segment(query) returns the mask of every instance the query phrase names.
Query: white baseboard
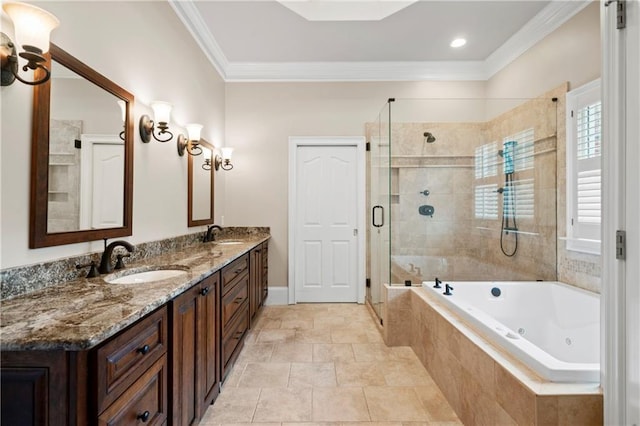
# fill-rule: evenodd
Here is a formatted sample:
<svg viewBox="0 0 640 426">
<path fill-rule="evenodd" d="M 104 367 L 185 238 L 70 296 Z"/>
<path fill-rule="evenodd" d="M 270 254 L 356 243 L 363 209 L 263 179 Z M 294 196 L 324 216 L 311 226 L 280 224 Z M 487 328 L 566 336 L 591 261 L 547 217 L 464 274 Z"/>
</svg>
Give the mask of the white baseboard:
<svg viewBox="0 0 640 426">
<path fill-rule="evenodd" d="M 283 305 L 288 305 L 288 287 L 269 287 L 268 292 L 268 296 L 265 303 L 266 306 Z"/>
</svg>

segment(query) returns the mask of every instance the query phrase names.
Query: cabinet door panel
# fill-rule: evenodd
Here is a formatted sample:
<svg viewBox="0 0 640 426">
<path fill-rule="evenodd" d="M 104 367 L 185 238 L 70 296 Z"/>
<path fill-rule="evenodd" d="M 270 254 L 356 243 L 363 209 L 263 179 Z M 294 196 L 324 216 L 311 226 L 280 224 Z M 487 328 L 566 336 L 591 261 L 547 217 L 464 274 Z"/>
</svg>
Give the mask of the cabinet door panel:
<svg viewBox="0 0 640 426">
<path fill-rule="evenodd" d="M 209 406 L 217 396 L 219 392 L 220 364 L 220 352 L 219 309 L 220 274 L 217 273 L 204 280 L 201 284 L 201 294 L 199 314 L 200 328 L 200 340 L 202 343 L 200 350 L 200 357 L 198 377 L 200 381 L 199 389 L 200 403 L 200 418 Z"/>
<path fill-rule="evenodd" d="M 198 328 L 197 315 L 197 307 L 200 296 L 198 285 L 174 299 L 173 310 L 172 336 L 173 340 L 173 384 L 172 388 L 173 424 L 178 425 L 189 425 L 194 423 L 198 417 L 196 393 L 197 381 L 197 373 L 196 369 L 198 348 L 196 338 Z"/>
</svg>

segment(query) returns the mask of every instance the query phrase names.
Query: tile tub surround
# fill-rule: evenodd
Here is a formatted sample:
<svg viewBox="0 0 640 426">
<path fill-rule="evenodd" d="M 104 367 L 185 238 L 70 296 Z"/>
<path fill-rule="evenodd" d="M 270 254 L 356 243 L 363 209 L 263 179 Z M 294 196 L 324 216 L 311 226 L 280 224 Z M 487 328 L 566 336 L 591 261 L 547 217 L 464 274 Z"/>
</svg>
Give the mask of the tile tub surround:
<svg viewBox="0 0 640 426">
<path fill-rule="evenodd" d="M 125 273 L 129 270 L 140 267 L 180 266 L 189 272 L 185 275 L 151 283 L 137 284 L 108 284 L 103 280 L 104 276 L 93 278 L 79 278 L 60 284 L 2 301 L 0 316 L 0 350 L 82 350 L 91 348 L 161 306 L 193 285 L 270 238 L 269 234 L 253 233 L 241 239 L 244 243 L 224 246 L 211 243 L 202 243 L 138 261 L 129 262 L 126 269 L 115 273 Z"/>
<path fill-rule="evenodd" d="M 385 286 L 386 309 L 384 313 L 385 341 L 389 346 L 410 344 L 416 354 L 436 382 L 464 424 L 568 425 L 602 425 L 603 418 L 602 392 L 598 385 L 545 382 L 517 360 L 498 349 L 470 328 L 454 314 L 419 288 Z"/>
<path fill-rule="evenodd" d="M 99 263 L 102 251 L 37 264 L 4 269 L 0 271 L 0 300 L 21 295 L 55 285 L 77 279 L 86 275 L 86 270 L 78 271 L 75 266 L 79 264 L 87 264 L 92 261 Z M 171 238 L 137 244 L 135 250 L 127 260 L 127 263 L 145 260 L 162 254 L 186 249 L 190 247 L 197 246 L 202 243 L 203 232 L 198 232 Z M 271 232 L 268 227 L 228 227 L 217 233 L 215 238 L 222 239 L 241 239 L 252 238 L 262 235 L 267 235 Z"/>
</svg>

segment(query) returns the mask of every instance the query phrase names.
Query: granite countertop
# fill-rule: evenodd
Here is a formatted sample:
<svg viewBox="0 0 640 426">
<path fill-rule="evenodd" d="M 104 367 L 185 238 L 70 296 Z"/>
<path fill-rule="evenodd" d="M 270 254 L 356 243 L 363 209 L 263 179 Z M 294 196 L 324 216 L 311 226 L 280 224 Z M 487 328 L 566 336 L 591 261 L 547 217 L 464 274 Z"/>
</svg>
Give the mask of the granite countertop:
<svg viewBox="0 0 640 426">
<path fill-rule="evenodd" d="M 270 238 L 269 234 L 258 234 L 236 239 L 240 244 L 218 244 L 224 241 L 207 243 L 126 265 L 126 269 L 114 272 L 120 276 L 137 269 L 155 269 L 172 266 L 183 269 L 188 273 L 176 277 L 148 283 L 126 284 L 110 284 L 104 281 L 110 275 L 103 275 L 99 277 L 78 279 L 3 301 L 0 313 L 0 350 L 85 350 L 95 346 L 166 303 L 192 286 Z"/>
</svg>

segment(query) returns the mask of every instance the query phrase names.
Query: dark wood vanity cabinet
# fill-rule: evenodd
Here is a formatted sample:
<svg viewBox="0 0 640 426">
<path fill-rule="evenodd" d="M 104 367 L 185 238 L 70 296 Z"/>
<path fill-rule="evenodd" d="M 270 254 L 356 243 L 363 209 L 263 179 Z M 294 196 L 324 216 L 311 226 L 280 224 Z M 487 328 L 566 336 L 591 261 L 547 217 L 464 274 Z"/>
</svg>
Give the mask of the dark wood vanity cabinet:
<svg viewBox="0 0 640 426">
<path fill-rule="evenodd" d="M 243 346 L 243 339 L 249 327 L 250 315 L 249 307 L 250 291 L 249 283 L 250 279 L 249 252 L 223 268 L 221 272 L 222 280 L 221 312 L 222 338 L 221 348 L 222 352 L 221 368 L 222 372 L 222 380 L 224 381 Z"/>
<path fill-rule="evenodd" d="M 216 273 L 174 299 L 171 303 L 172 321 L 172 340 L 173 344 L 171 362 L 173 368 L 170 395 L 172 403 L 172 425 L 196 425 L 210 404 L 214 401 L 219 392 L 220 376 L 219 300 L 220 274 Z"/>
<path fill-rule="evenodd" d="M 256 315 L 264 303 L 268 294 L 267 278 L 268 274 L 268 242 L 264 242 L 250 251 L 250 309 L 251 325 L 253 325 Z"/>
</svg>

